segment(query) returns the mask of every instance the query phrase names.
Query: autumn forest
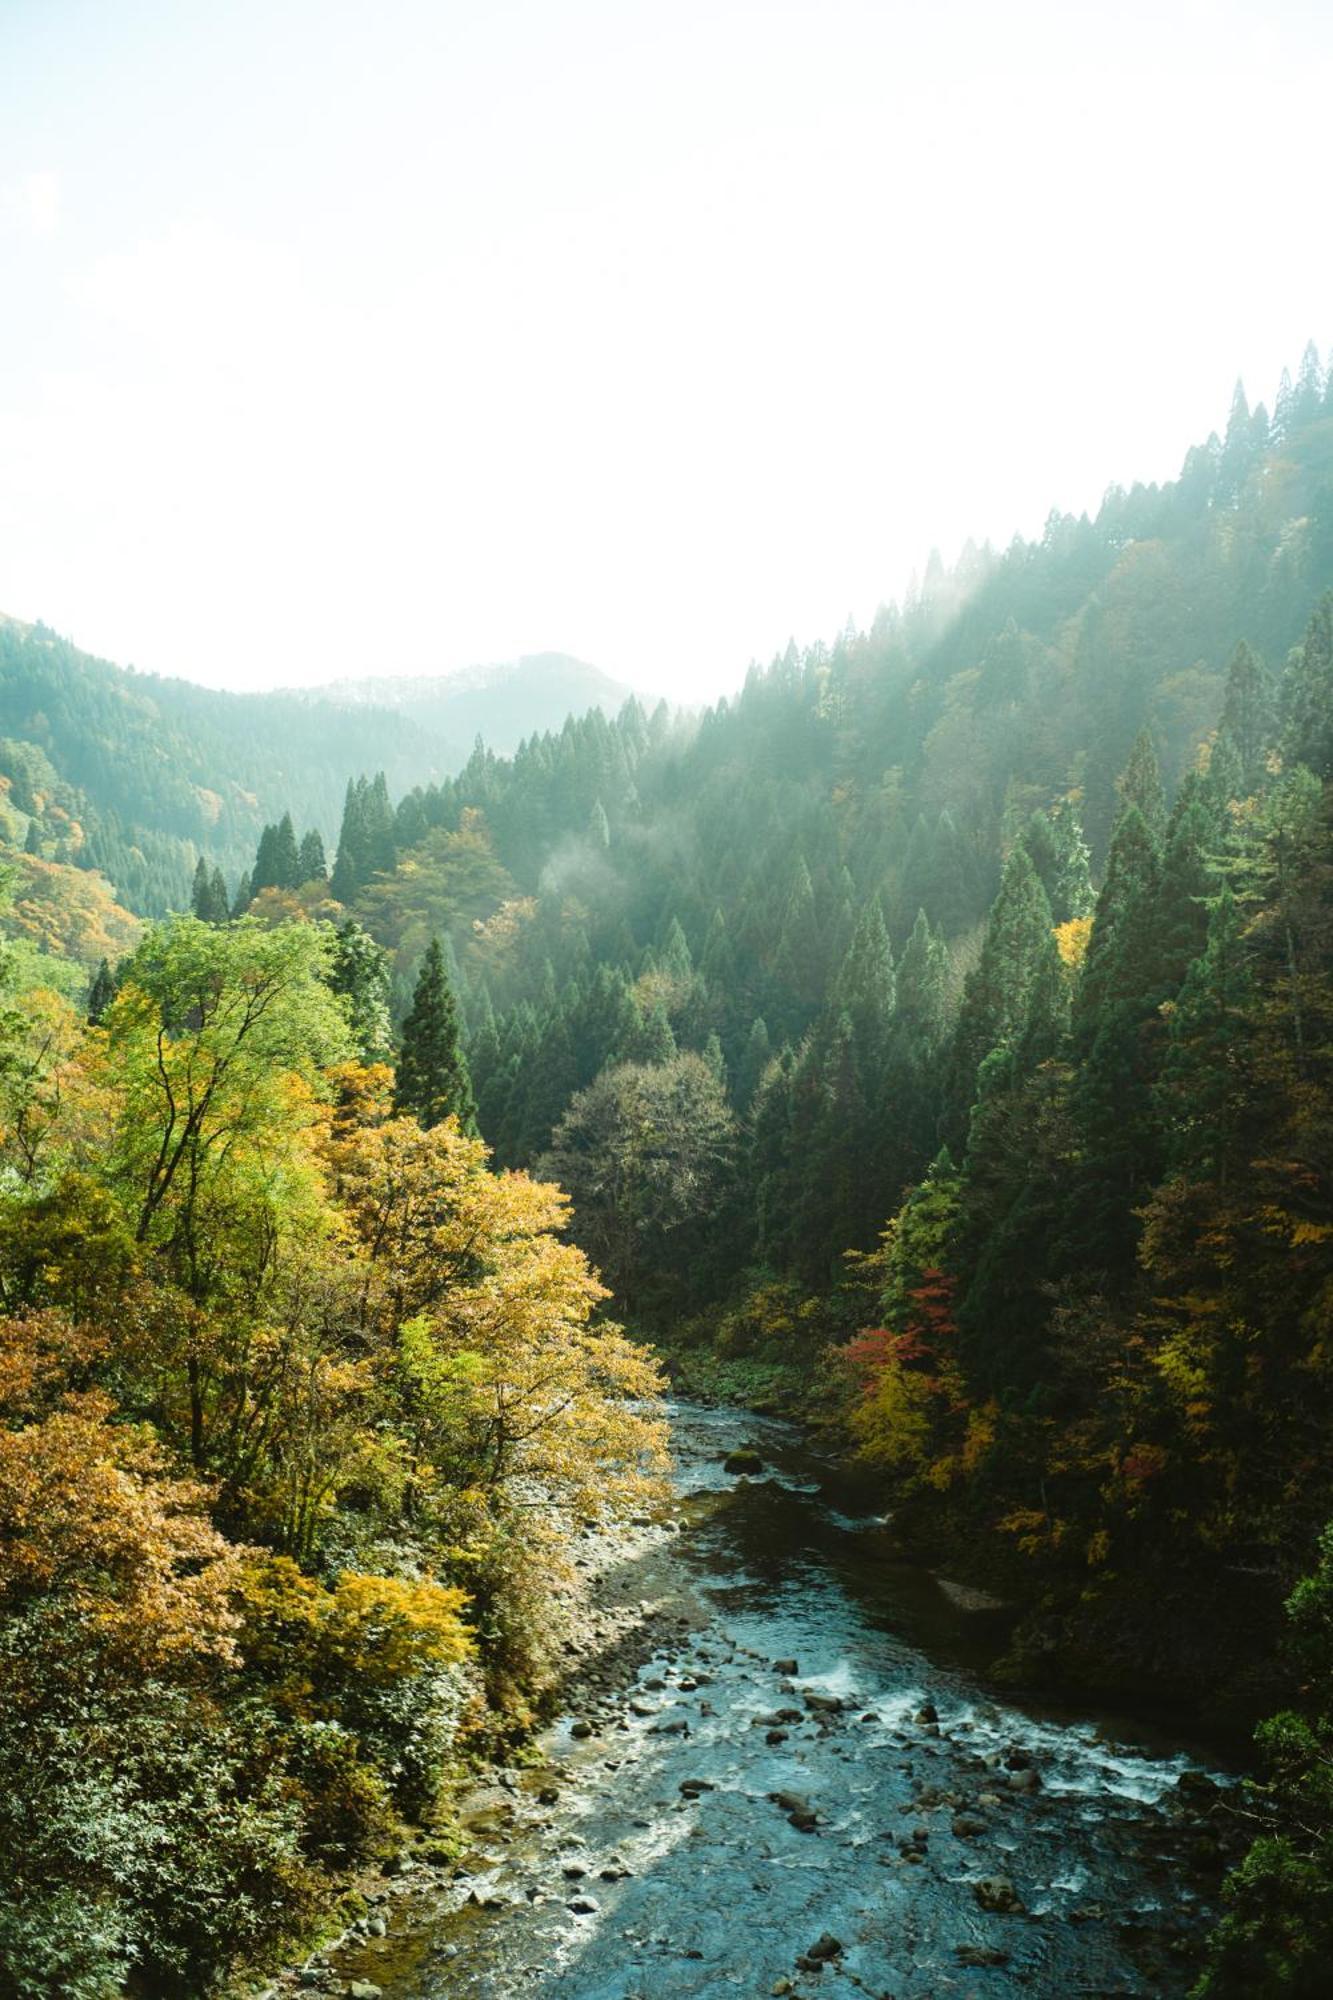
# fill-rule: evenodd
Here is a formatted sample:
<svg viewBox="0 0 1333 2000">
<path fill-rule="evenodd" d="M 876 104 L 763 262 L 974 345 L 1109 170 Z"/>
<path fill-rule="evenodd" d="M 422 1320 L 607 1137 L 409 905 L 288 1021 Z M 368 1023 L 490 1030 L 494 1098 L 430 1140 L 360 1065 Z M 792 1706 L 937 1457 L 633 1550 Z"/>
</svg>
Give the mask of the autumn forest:
<svg viewBox="0 0 1333 2000">
<path fill-rule="evenodd" d="M 1196 1913 L 1158 1990 L 1233 1997 L 1324 1992 L 1333 1913 L 1333 376 L 1312 347 L 1267 408 L 1244 393 L 1169 485 L 1110 489 L 1095 517 L 1052 515 L 1041 538 L 932 563 L 903 604 L 751 672 L 740 694 L 699 711 L 630 699 L 460 758 L 389 710 L 207 692 L 109 666 L 42 626 L 0 620 L 0 833 L 5 871 L 0 1068 L 0 1989 L 35 2000 L 257 1993 L 352 1921 L 375 1935 L 367 1884 L 415 1854 L 446 1873 L 467 1856 L 459 1805 L 479 1772 L 523 1770 L 570 1704 L 564 1680 L 591 1602 L 580 1552 L 671 1514 L 670 1407 L 734 1408 L 797 1438 L 882 1529 L 883 1565 L 945 1576 L 1003 1609 L 978 1673 L 996 1697 L 1147 1713 L 1214 1758 Z M 1009 1946 L 949 1946 L 998 1983 Z M 796 1975 L 829 1991 L 841 1932 Z"/>
</svg>

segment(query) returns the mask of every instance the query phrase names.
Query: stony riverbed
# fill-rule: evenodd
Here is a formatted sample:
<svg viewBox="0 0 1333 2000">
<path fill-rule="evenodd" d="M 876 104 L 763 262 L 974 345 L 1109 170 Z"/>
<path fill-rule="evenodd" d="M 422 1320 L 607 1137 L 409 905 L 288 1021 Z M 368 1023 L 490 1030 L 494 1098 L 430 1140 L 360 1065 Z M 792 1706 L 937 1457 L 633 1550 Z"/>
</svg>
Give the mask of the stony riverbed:
<svg viewBox="0 0 1333 2000">
<path fill-rule="evenodd" d="M 409 1868 L 381 1889 L 357 1936 L 304 1969 L 302 1984 L 399 2000 L 686 2000 L 686 1996 L 834 1995 L 1174 1995 L 1187 1990 L 1218 1869 L 1216 1781 L 1185 1748 L 1128 1723 L 996 1699 L 978 1671 L 995 1633 L 931 1578 L 892 1561 L 878 1524 L 838 1511 L 825 1469 L 784 1425 L 687 1406 L 674 1410 L 677 1500 L 669 1518 L 630 1537 L 600 1580 L 599 1649 L 584 1659 L 569 1712 L 545 1739 L 545 1764 L 478 1788 L 465 1807 L 471 1850 L 451 1869 Z M 763 1468 L 746 1479 L 723 1469 L 738 1445 L 756 1448 Z"/>
</svg>

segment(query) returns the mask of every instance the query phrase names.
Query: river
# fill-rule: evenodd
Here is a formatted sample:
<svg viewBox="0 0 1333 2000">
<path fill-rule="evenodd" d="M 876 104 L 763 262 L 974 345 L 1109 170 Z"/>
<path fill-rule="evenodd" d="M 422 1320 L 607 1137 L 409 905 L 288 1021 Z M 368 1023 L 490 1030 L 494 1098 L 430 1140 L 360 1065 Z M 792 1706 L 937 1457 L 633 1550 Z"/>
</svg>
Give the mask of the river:
<svg viewBox="0 0 1333 2000">
<path fill-rule="evenodd" d="M 335 1955 L 339 1976 L 377 1983 L 388 2000 L 689 2000 L 730 1994 L 815 1996 L 1170 1995 L 1187 1991 L 1217 1869 L 1216 1848 L 1202 1819 L 1211 1795 L 1198 1755 L 1130 1721 L 997 1697 L 980 1672 L 996 1636 L 985 1615 L 958 1610 L 934 1579 L 891 1559 L 882 1525 L 838 1510 L 830 1473 L 792 1428 L 735 1411 L 673 1407 L 676 1500 L 671 1523 L 645 1532 L 601 1587 L 644 1620 L 640 1653 L 546 1734 L 543 1764 L 475 1795 L 466 1812 L 472 1848 L 455 1880 L 393 1883 L 366 1935 Z M 738 1444 L 756 1448 L 765 1470 L 746 1480 L 724 1473 L 722 1460 Z"/>
</svg>

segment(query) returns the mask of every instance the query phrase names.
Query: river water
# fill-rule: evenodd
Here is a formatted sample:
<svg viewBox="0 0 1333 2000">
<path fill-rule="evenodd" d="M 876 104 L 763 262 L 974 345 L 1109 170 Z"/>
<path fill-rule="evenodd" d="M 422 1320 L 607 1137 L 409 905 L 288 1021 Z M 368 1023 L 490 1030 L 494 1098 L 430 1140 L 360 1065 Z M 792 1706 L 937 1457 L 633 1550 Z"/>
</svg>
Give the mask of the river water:
<svg viewBox="0 0 1333 2000">
<path fill-rule="evenodd" d="M 544 1765 L 473 1799 L 467 1819 L 474 1847 L 454 1881 L 395 1885 L 386 1938 L 365 1938 L 336 1956 L 340 1974 L 380 1984 L 387 2000 L 688 2000 L 733 1994 L 814 1996 L 1169 1995 L 1188 1991 L 1217 1873 L 1216 1847 L 1199 1816 L 1210 1800 L 1198 1757 L 1140 1725 L 996 1696 L 980 1671 L 998 1636 L 985 1614 L 959 1611 L 934 1579 L 891 1559 L 882 1525 L 838 1510 L 831 1473 L 789 1427 L 731 1410 L 673 1409 L 677 1496 L 672 1526 L 649 1530 L 604 1584 L 604 1595 L 644 1614 L 641 1656 L 547 1734 Z M 738 1481 L 721 1461 L 739 1444 L 759 1450 L 765 1471 Z"/>
</svg>

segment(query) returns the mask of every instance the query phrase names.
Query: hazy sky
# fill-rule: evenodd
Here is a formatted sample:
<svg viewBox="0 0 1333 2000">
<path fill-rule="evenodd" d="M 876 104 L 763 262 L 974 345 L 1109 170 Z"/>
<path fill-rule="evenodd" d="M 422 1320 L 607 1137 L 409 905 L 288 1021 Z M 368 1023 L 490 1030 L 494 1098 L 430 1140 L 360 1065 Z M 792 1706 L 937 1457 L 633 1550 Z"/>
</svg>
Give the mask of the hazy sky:
<svg viewBox="0 0 1333 2000">
<path fill-rule="evenodd" d="M 1333 342 L 1328 135 L 1333 89 L 1333 9 L 1319 3 L 808 0 L 617 0 L 167 0 L 0 0 L 0 607 L 119 660 L 236 687 L 441 668 L 556 647 L 683 698 L 731 686 L 752 658 L 868 620 L 937 546 L 1038 531 L 1049 508 L 1092 508 L 1110 481 L 1172 477 L 1187 446 L 1223 422 L 1236 373 L 1265 400 L 1309 337 Z"/>
</svg>

